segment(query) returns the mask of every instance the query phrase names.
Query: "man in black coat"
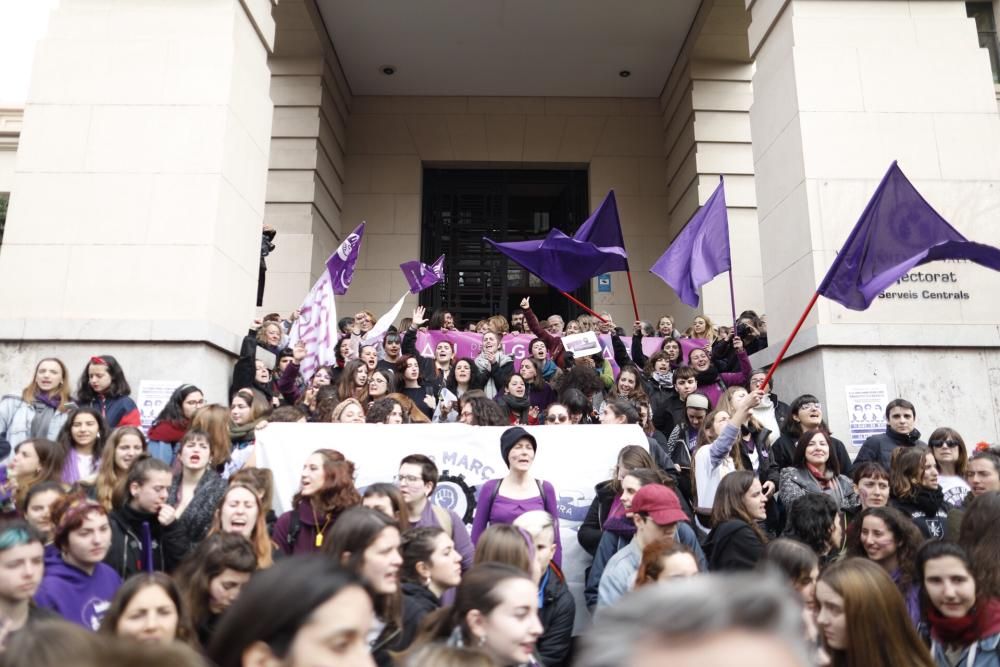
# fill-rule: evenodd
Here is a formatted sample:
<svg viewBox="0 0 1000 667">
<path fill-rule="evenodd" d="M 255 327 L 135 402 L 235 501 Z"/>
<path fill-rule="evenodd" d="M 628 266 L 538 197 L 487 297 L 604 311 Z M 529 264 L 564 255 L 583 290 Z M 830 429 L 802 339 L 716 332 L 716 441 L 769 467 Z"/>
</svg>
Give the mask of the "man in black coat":
<svg viewBox="0 0 1000 667">
<path fill-rule="evenodd" d="M 887 470 L 891 470 L 892 452 L 899 447 L 911 447 L 917 445 L 927 446 L 920 438 L 920 432 L 915 428 L 916 412 L 913 404 L 903 398 L 896 398 L 887 405 L 885 413 L 887 424 L 885 433 L 871 436 L 865 440 L 855 460 L 855 465 L 870 461 L 880 462 Z"/>
</svg>

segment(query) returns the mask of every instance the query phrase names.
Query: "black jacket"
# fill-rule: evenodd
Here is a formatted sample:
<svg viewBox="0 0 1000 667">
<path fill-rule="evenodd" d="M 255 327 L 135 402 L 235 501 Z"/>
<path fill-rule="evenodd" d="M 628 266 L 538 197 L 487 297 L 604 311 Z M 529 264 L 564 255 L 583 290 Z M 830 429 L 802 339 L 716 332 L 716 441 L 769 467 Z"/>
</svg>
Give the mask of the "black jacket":
<svg viewBox="0 0 1000 667">
<path fill-rule="evenodd" d="M 871 436 L 865 440 L 855 460 L 855 465 L 870 461 L 880 462 L 888 472 L 891 468 L 892 453 L 898 447 L 920 445 L 927 446 L 920 439 L 920 432 L 915 429 L 905 435 L 897 433 L 887 426 L 885 433 Z"/>
<path fill-rule="evenodd" d="M 578 530 L 578 542 L 591 556 L 595 555 L 603 530 L 603 524 L 608 515 L 614 500 L 615 494 L 611 487 L 611 479 L 595 485 L 595 496 L 585 519 Z"/>
<path fill-rule="evenodd" d="M 400 635 L 393 644 L 393 651 L 404 651 L 411 645 L 418 633 L 421 623 L 426 615 L 440 608 L 441 604 L 437 596 L 426 587 L 417 583 L 406 582 L 402 583 L 402 629 Z"/>
<path fill-rule="evenodd" d="M 215 511 L 227 488 L 227 483 L 213 470 L 209 468 L 205 472 L 195 488 L 194 495 L 177 521 L 184 529 L 189 544 L 192 548 L 199 542 L 205 538 L 211 525 Z M 176 508 L 178 502 L 178 494 L 181 487 L 183 473 L 175 473 L 168 495 L 168 503 Z"/>
<path fill-rule="evenodd" d="M 647 377 L 645 373 L 641 372 L 640 377 L 642 388 L 649 398 L 653 424 L 655 428 L 665 434 L 669 434 L 675 425 L 674 416 L 670 410 L 670 398 L 677 396 L 672 386 L 668 387 L 661 386 L 651 378 Z M 641 336 L 632 336 L 632 358 L 627 354 L 624 344 L 616 333 L 611 338 L 615 361 L 620 368 L 630 364 L 637 366 L 641 371 L 646 362 L 646 357 L 642 355 L 641 344 Z M 636 357 L 637 351 L 640 356 Z"/>
<path fill-rule="evenodd" d="M 189 547 L 184 528 L 178 520 L 165 527 L 160 525 L 155 514 L 147 513 L 136 510 L 127 504 L 111 512 L 109 519 L 112 535 L 111 545 L 104 562 L 113 568 L 123 580 L 144 570 L 143 535 L 142 525 L 145 521 L 149 524 L 152 540 L 154 570 L 170 572 L 176 567 L 186 554 Z"/>
<path fill-rule="evenodd" d="M 712 529 L 703 546 L 707 558 L 710 571 L 732 571 L 753 569 L 763 553 L 764 545 L 754 532 L 749 524 L 741 520 L 728 520 Z"/>
<path fill-rule="evenodd" d="M 773 459 L 779 469 L 793 466 L 792 462 L 798 437 L 784 433 L 772 444 Z M 850 477 L 852 465 L 850 457 L 842 441 L 830 435 L 832 445 L 832 456 L 836 459 L 840 469 L 840 473 Z"/>
<path fill-rule="evenodd" d="M 562 574 L 554 565 L 550 565 L 542 594 L 542 605 L 538 612 L 544 631 L 537 641 L 536 652 L 545 667 L 560 667 L 570 664 L 572 641 L 572 633 L 576 611 L 574 599 L 566 585 Z"/>
<path fill-rule="evenodd" d="M 948 530 L 948 516 L 953 507 L 946 501 L 940 488 L 930 489 L 923 487 L 916 487 L 911 494 L 904 498 L 891 497 L 890 504 L 910 518 L 926 539 L 933 540 L 957 540 L 958 536 L 950 534 Z"/>
<path fill-rule="evenodd" d="M 433 382 L 442 383 L 447 379 L 440 376 L 434 358 L 422 356 L 418 351 L 416 347 L 417 332 L 409 327 L 403 334 L 401 341 L 401 352 L 405 355 L 411 355 L 415 357 L 420 368 L 421 374 L 421 378 L 425 384 Z M 401 372 L 397 383 L 402 386 Z"/>
</svg>

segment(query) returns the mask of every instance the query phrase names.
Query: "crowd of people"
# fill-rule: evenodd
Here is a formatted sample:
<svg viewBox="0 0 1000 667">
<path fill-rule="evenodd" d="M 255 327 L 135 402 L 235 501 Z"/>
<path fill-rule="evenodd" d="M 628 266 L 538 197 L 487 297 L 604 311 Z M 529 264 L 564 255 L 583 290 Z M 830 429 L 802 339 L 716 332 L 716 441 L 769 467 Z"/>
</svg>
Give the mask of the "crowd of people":
<svg viewBox="0 0 1000 667">
<path fill-rule="evenodd" d="M 42 358 L 22 392 L 0 398 L 0 621 L 1 665 L 345 665 L 590 666 L 679 664 L 860 667 L 1000 665 L 1000 448 L 967 445 L 958 425 L 936 425 L 924 441 L 913 402 L 898 397 L 885 407 L 886 432 L 867 439 L 855 458 L 829 430 L 819 398 L 806 393 L 783 403 L 747 355 L 767 346 L 765 319 L 748 310 L 729 328 L 699 315 L 683 333 L 669 316 L 632 325 L 630 347 L 609 317 L 538 318 L 526 298 L 514 314 L 466 324 L 482 338 L 476 357 L 460 357 L 445 336 L 423 357 L 416 348 L 421 330 L 455 331 L 456 314 L 419 309 L 375 341 L 369 335 L 377 319 L 366 311 L 340 321 L 335 364 L 303 376 L 307 348 L 288 339 L 294 317 L 267 316 L 250 330 L 235 366 L 227 405 L 209 402 L 195 383 L 178 386 L 151 426 L 143 429 L 124 368 L 109 354 L 91 357 L 75 384 L 61 359 Z M 332 444 L 307 456 L 290 510 L 276 516 L 272 471 L 257 465 L 257 434 L 274 422 L 399 424 L 446 423 L 503 427 L 497 442 L 506 473 L 481 485 L 471 524 L 433 501 L 441 470 L 428 454 L 416 449 L 399 461 L 396 477 L 358 488 L 354 463 Z M 646 446 L 622 446 L 575 537 L 591 559 L 582 598 L 573 598 L 563 573 L 558 489 L 534 473 L 538 426 L 635 424 L 646 434 Z M 563 346 L 563 335 L 585 331 L 609 335 L 615 365 L 601 355 L 577 356 Z M 509 333 L 534 334 L 522 360 L 503 351 Z M 641 342 L 651 336 L 661 341 L 648 357 Z"/>
</svg>

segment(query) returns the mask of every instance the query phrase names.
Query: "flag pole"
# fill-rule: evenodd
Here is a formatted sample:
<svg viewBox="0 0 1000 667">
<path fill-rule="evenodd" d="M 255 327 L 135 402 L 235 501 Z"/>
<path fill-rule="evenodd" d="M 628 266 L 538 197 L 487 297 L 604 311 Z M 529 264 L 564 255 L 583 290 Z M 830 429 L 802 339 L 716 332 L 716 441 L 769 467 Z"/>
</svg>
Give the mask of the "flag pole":
<svg viewBox="0 0 1000 667">
<path fill-rule="evenodd" d="M 819 296 L 819 292 L 815 291 L 812 297 L 791 333 L 785 342 L 779 353 L 768 372 L 761 386 L 768 386 L 771 379 L 783 358 L 792 341 L 797 335 L 810 311 L 811 311 Z"/>
<path fill-rule="evenodd" d="M 639 321 L 640 318 L 633 286 L 630 270 L 627 269 L 626 271 L 629 289 L 633 306 L 635 318 L 635 321 Z"/>
<path fill-rule="evenodd" d="M 602 322 L 606 323 L 608 321 L 606 319 L 574 297 L 570 294 L 565 291 L 560 290 L 560 293 L 568 299 L 583 309 L 588 313 L 592 315 L 598 319 Z"/>
<path fill-rule="evenodd" d="M 735 334 L 737 318 L 736 320 L 735 300 L 734 286 L 732 269 L 728 270 L 729 278 L 729 286 L 731 301 L 731 306 L 733 325 L 733 331 Z"/>
</svg>

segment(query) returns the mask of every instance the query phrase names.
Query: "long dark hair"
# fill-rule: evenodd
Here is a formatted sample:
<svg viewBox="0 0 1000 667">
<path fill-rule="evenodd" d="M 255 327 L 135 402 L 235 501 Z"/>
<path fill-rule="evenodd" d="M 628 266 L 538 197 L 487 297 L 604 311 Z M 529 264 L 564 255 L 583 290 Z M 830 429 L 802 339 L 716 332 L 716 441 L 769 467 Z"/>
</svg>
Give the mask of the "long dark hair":
<svg viewBox="0 0 1000 667">
<path fill-rule="evenodd" d="M 377 510 L 365 507 L 353 507 L 342 514 L 336 521 L 324 546 L 324 551 L 345 568 L 360 576 L 364 565 L 365 552 L 386 529 L 399 530 L 396 520 Z M 396 592 L 391 594 L 377 594 L 373 596 L 375 611 L 381 620 L 394 628 L 401 627 L 402 598 L 401 591 L 398 587 Z"/>
<path fill-rule="evenodd" d="M 83 414 L 93 416 L 98 426 L 98 435 L 93 447 L 93 460 L 95 469 L 100 460 L 108 434 L 107 424 L 99 409 L 91 407 L 75 407 L 69 414 L 57 437 L 57 441 L 64 449 L 68 456 L 75 448 L 75 444 L 72 438 L 72 424 L 77 416 Z M 67 456 L 67 462 L 71 461 L 73 457 Z"/>
<path fill-rule="evenodd" d="M 197 637 L 192 625 L 190 616 L 182 598 L 179 588 L 171 577 L 162 572 L 155 572 L 147 573 L 143 572 L 133 576 L 126 580 L 117 591 L 101 623 L 99 634 L 112 635 L 117 635 L 118 625 L 125 610 L 133 598 L 140 592 L 146 588 L 155 586 L 161 588 L 173 602 L 178 616 L 176 635 L 177 639 L 188 644 L 197 644 Z"/>
<path fill-rule="evenodd" d="M 915 567 L 916 554 L 924 539 L 922 535 L 910 518 L 893 507 L 872 507 L 862 511 L 850 525 L 847 538 L 847 555 L 868 559 L 861 541 L 861 531 L 865 517 L 871 516 L 881 519 L 892 534 L 896 542 L 896 556 L 900 571 L 900 590 L 909 590 L 916 578 Z"/>
<path fill-rule="evenodd" d="M 717 527 L 723 522 L 731 520 L 739 520 L 748 524 L 763 545 L 768 542 L 766 536 L 757 524 L 757 520 L 747 510 L 744 500 L 744 496 L 757 478 L 753 472 L 745 470 L 736 470 L 723 477 L 718 487 L 713 505 L 712 516 L 713 525 Z"/>
<path fill-rule="evenodd" d="M 253 545 L 242 536 L 237 534 L 220 532 L 207 537 L 184 560 L 175 574 L 180 587 L 185 606 L 189 612 L 194 626 L 199 627 L 211 617 L 210 602 L 210 585 L 212 580 L 228 569 L 243 573 L 253 573 L 257 568 L 257 558 Z"/>
<path fill-rule="evenodd" d="M 828 432 L 823 429 L 812 429 L 801 434 L 796 443 L 792 458 L 792 466 L 805 469 L 806 465 L 806 459 L 805 452 L 813 437 L 817 435 L 822 435 L 826 442 L 828 449 L 828 458 L 825 466 L 836 475 L 840 475 L 840 469 L 838 460 L 834 453 L 832 440 Z"/>
<path fill-rule="evenodd" d="M 77 396 L 78 401 L 82 403 L 92 403 L 102 396 L 91 388 L 89 382 L 89 370 L 91 365 L 101 365 L 106 366 L 112 382 L 103 397 L 116 398 L 130 395 L 131 389 L 123 370 L 116 358 L 110 355 L 101 355 L 90 358 L 84 369 L 79 381 Z"/>
<path fill-rule="evenodd" d="M 503 602 L 496 589 L 505 581 L 518 578 L 533 582 L 528 574 L 513 566 L 492 561 L 475 565 L 464 574 L 456 592 L 454 603 L 450 606 L 433 612 L 426 617 L 423 623 L 423 630 L 414 645 L 449 637 L 455 629 L 459 628 L 465 643 L 470 644 L 473 639 L 466 623 L 468 612 L 472 610 L 479 610 L 483 615 L 487 615 Z"/>
<path fill-rule="evenodd" d="M 451 371 L 446 379 L 445 384 L 447 389 L 457 396 L 458 394 L 458 384 L 455 375 L 455 369 L 459 362 L 466 362 L 470 368 L 470 377 L 467 389 L 466 391 L 478 389 L 482 389 L 485 383 L 479 370 L 474 361 L 466 356 L 458 359 L 453 359 Z"/>
<path fill-rule="evenodd" d="M 417 571 L 417 565 L 422 562 L 430 566 L 430 559 L 436 548 L 436 542 L 438 537 L 446 534 L 444 530 L 437 526 L 429 526 L 412 528 L 404 532 L 401 537 L 401 554 L 403 561 L 400 570 L 401 581 L 423 585 L 424 581 Z"/>
<path fill-rule="evenodd" d="M 154 425 L 163 422 L 171 422 L 175 424 L 187 424 L 189 420 L 184 417 L 183 406 L 184 400 L 191 394 L 195 392 L 205 394 L 199 388 L 191 384 L 183 384 L 175 389 L 166 403 L 154 421 Z"/>
<path fill-rule="evenodd" d="M 219 667 L 241 667 L 243 654 L 255 642 L 264 642 L 278 659 L 284 659 L 299 631 L 316 609 L 345 590 L 353 587 L 368 591 L 358 576 L 344 569 L 325 555 L 306 555 L 280 560 L 271 568 L 255 575 L 221 619 L 207 650 L 208 657 Z"/>
<path fill-rule="evenodd" d="M 60 482 L 65 463 L 66 451 L 62 445 L 53 441 L 42 438 L 30 438 L 21 442 L 14 448 L 15 452 L 25 445 L 31 445 L 35 450 L 41 468 L 38 473 L 18 478 L 15 494 L 15 504 L 22 512 L 27 509 L 26 501 L 29 490 L 39 484 L 49 482 Z"/>
<path fill-rule="evenodd" d="M 987 492 L 973 499 L 966 509 L 962 522 L 959 543 L 967 552 L 972 562 L 977 584 L 977 593 L 983 597 L 1000 597 L 1000 569 L 997 565 L 997 555 L 1000 551 L 1000 530 L 996 529 L 1000 521 L 1000 492 Z"/>
</svg>

